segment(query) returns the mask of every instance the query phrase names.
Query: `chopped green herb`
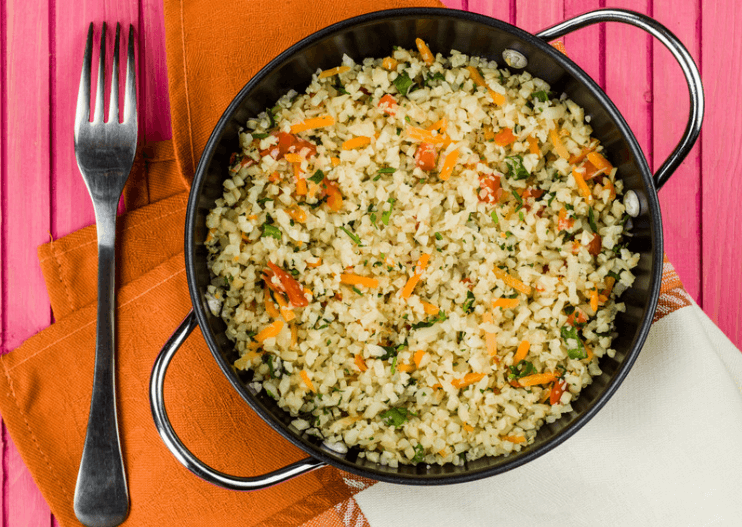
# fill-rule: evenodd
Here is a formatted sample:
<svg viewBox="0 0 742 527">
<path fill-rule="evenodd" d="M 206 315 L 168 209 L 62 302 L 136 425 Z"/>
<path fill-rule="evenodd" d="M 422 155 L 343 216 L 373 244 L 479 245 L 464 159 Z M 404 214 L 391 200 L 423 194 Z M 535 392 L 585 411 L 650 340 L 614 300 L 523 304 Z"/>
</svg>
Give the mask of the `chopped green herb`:
<svg viewBox="0 0 742 527">
<path fill-rule="evenodd" d="M 411 463 L 418 463 L 423 461 L 425 455 L 425 451 L 423 446 L 421 444 L 417 444 L 414 448 L 415 454 L 413 458 L 411 459 Z"/>
<path fill-rule="evenodd" d="M 411 118 L 409 116 L 405 116 L 405 121 L 409 123 L 411 122 Z"/>
<path fill-rule="evenodd" d="M 384 225 L 388 225 L 390 217 L 393 211 L 394 204 L 396 200 L 395 198 L 389 198 L 388 201 L 390 204 L 390 208 L 389 210 L 382 213 L 382 217 L 381 218 Z"/>
<path fill-rule="evenodd" d="M 609 271 L 607 275 L 613 278 L 614 278 L 617 282 L 620 278 L 619 274 L 618 274 L 613 271 Z"/>
<path fill-rule="evenodd" d="M 396 355 L 392 360 L 391 368 L 390 373 L 391 371 L 391 375 L 394 375 L 398 358 Z"/>
<path fill-rule="evenodd" d="M 491 213 L 491 216 L 493 220 L 496 225 L 499 225 L 499 220 L 497 214 L 495 210 L 494 209 Z"/>
<path fill-rule="evenodd" d="M 524 215 L 522 210 L 519 210 L 518 213 L 520 221 L 524 222 L 525 220 Z"/>
<path fill-rule="evenodd" d="M 393 82 L 401 96 L 405 96 L 409 93 L 410 87 L 414 84 L 407 73 L 403 72 L 396 77 Z"/>
<path fill-rule="evenodd" d="M 445 76 L 442 72 L 438 72 L 432 75 L 430 74 L 425 78 L 424 82 L 426 87 L 430 87 L 431 82 L 436 80 L 445 81 Z"/>
<path fill-rule="evenodd" d="M 398 127 L 396 129 L 396 134 L 398 137 L 401 133 L 402 129 Z"/>
<path fill-rule="evenodd" d="M 268 224 L 263 224 L 263 231 L 260 237 L 272 237 L 276 239 L 281 240 L 282 238 L 282 234 L 279 228 Z"/>
<path fill-rule="evenodd" d="M 357 287 L 353 286 L 352 289 L 354 292 L 361 296 L 363 296 L 363 294 Z"/>
<path fill-rule="evenodd" d="M 552 201 L 556 198 L 556 194 L 553 194 L 549 199 L 547 203 L 547 204 L 550 208 Z"/>
<path fill-rule="evenodd" d="M 590 228 L 591 228 L 593 232 L 597 234 L 597 226 L 595 222 L 593 207 L 589 207 L 589 213 L 588 217 Z"/>
<path fill-rule="evenodd" d="M 270 135 L 267 133 L 254 133 L 250 135 L 252 135 L 253 139 L 263 139 L 268 137 Z"/>
<path fill-rule="evenodd" d="M 407 421 L 410 415 L 414 416 L 418 415 L 404 408 L 392 408 L 380 414 L 380 416 L 385 422 L 387 426 L 399 427 L 406 421 Z"/>
<path fill-rule="evenodd" d="M 371 221 L 374 226 L 374 227 L 378 229 L 378 226 L 376 225 L 377 217 L 375 212 L 370 213 L 370 217 Z"/>
<path fill-rule="evenodd" d="M 473 309 L 473 305 L 475 300 L 475 296 L 474 295 L 471 291 L 467 291 L 467 296 L 466 300 L 463 305 L 462 308 L 465 314 L 469 314 Z"/>
<path fill-rule="evenodd" d="M 261 198 L 256 201 L 260 204 L 263 204 L 269 201 L 274 201 L 274 199 L 272 198 Z"/>
<path fill-rule="evenodd" d="M 565 324 L 561 329 L 561 335 L 567 345 L 569 358 L 574 359 L 582 359 L 587 358 L 587 353 L 579 336 L 577 328 Z M 574 348 L 569 348 L 568 340 L 575 340 L 578 346 Z"/>
<path fill-rule="evenodd" d="M 509 156 L 505 158 L 505 162 L 508 168 L 508 174 L 517 180 L 528 178 L 530 174 L 526 169 L 523 164 L 523 159 L 521 155 L 515 155 L 513 156 Z"/>
<path fill-rule="evenodd" d="M 523 206 L 523 202 L 522 198 L 518 193 L 517 191 L 514 191 L 512 192 L 513 196 L 519 204 L 519 208 Z"/>
<path fill-rule="evenodd" d="M 510 373 L 508 375 L 508 379 L 518 379 L 538 372 L 531 362 L 525 360 L 521 360 L 518 364 L 513 366 L 509 366 Z"/>
<path fill-rule="evenodd" d="M 441 239 L 442 241 L 443 237 L 440 232 L 435 232 L 435 238 L 440 241 Z"/>
<path fill-rule="evenodd" d="M 322 170 L 318 169 L 314 174 L 314 175 L 307 179 L 317 184 L 319 184 L 324 180 L 325 176 L 325 175 Z"/>
<path fill-rule="evenodd" d="M 360 238 L 356 235 L 348 230 L 344 227 L 340 227 L 340 229 L 348 235 L 353 241 L 355 243 L 359 246 L 363 246 L 362 245 Z"/>
<path fill-rule="evenodd" d="M 327 198 L 325 197 L 324 197 L 320 199 L 315 203 L 311 204 L 309 204 L 310 207 L 314 209 L 319 207 L 320 206 L 325 202 Z"/>
<path fill-rule="evenodd" d="M 301 274 L 300 273 L 297 269 L 293 269 L 293 268 L 289 270 L 290 274 L 291 274 L 295 277 L 297 277 Z"/>
<path fill-rule="evenodd" d="M 445 312 L 441 310 L 438 315 L 431 318 L 426 321 L 413 324 L 411 328 L 414 330 L 416 329 L 425 328 L 433 326 L 437 322 L 441 322 L 447 319 Z"/>
<path fill-rule="evenodd" d="M 549 100 L 551 92 L 543 91 L 538 91 L 531 94 L 533 98 L 542 102 L 546 102 Z"/>
<path fill-rule="evenodd" d="M 380 174 L 388 173 L 392 173 L 396 172 L 396 169 L 391 167 L 386 167 L 388 168 L 383 168 L 379 169 L 377 173 Z"/>
</svg>

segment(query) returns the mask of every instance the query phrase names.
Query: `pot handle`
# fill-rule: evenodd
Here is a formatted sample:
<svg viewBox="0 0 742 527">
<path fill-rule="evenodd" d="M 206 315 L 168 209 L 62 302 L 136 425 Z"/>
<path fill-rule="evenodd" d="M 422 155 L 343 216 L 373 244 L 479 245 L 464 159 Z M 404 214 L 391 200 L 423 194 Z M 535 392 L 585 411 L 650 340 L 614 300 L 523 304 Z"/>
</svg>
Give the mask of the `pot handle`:
<svg viewBox="0 0 742 527">
<path fill-rule="evenodd" d="M 657 39 L 669 50 L 681 67 L 688 86 L 690 98 L 690 111 L 687 125 L 680 141 L 674 150 L 654 175 L 654 185 L 658 191 L 687 156 L 698 138 L 703 119 L 705 106 L 703 88 L 698 68 L 687 50 L 677 37 L 664 26 L 648 16 L 632 11 L 620 9 L 600 9 L 580 15 L 555 25 L 536 34 L 537 37 L 550 41 L 563 36 L 575 30 L 600 22 L 619 22 L 635 26 L 647 32 Z"/>
<path fill-rule="evenodd" d="M 150 405 L 156 428 L 167 447 L 180 463 L 196 475 L 208 482 L 227 489 L 245 491 L 262 489 L 287 480 L 325 465 L 322 461 L 310 457 L 267 474 L 251 477 L 243 477 L 231 476 L 209 467 L 191 453 L 178 437 L 173 428 L 166 412 L 164 398 L 164 382 L 168 366 L 177 351 L 197 325 L 195 314 L 191 311 L 163 347 L 155 361 L 150 381 Z"/>
</svg>

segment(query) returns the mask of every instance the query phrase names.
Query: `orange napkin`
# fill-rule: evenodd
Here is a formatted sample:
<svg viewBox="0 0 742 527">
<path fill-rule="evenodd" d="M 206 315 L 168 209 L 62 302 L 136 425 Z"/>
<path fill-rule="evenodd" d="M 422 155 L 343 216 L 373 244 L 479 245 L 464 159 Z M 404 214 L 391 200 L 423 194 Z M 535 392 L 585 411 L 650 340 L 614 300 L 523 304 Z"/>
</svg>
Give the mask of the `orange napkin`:
<svg viewBox="0 0 742 527">
<path fill-rule="evenodd" d="M 204 144 L 221 113 L 245 82 L 273 57 L 298 40 L 327 25 L 365 12 L 398 7 L 441 5 L 433 0 L 298 1 L 164 0 L 173 140 L 145 147 L 124 193 L 129 212 L 118 221 L 118 295 L 117 302 L 118 370 L 117 374 L 120 429 L 132 505 L 125 525 L 298 525 L 321 514 L 322 525 L 341 525 L 338 504 L 371 482 L 325 467 L 269 489 L 248 493 L 227 491 L 205 483 L 182 467 L 166 449 L 153 426 L 148 400 L 149 375 L 157 352 L 190 308 L 182 250 L 187 189 Z M 95 340 L 97 252 L 94 227 L 90 226 L 39 248 L 39 257 L 57 322 L 0 359 L 0 412 L 21 455 L 61 525 L 78 525 L 72 506 L 76 477 L 84 438 L 92 384 Z M 307 456 L 273 431 L 242 400 L 221 373 L 197 329 L 181 349 L 168 372 L 166 392 L 171 420 L 186 445 L 205 462 L 225 472 L 246 476 L 268 472 Z"/>
</svg>

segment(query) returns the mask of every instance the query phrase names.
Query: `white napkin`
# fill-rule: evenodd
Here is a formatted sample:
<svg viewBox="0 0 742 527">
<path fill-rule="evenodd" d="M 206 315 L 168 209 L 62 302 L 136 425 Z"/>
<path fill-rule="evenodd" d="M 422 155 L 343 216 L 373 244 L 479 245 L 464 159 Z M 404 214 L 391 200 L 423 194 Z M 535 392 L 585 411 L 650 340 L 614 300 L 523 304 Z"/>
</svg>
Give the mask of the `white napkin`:
<svg viewBox="0 0 742 527">
<path fill-rule="evenodd" d="M 534 461 L 506 473 L 470 483 L 443 486 L 417 487 L 377 483 L 355 495 L 354 519 L 365 518 L 371 526 L 478 526 L 482 525 L 575 526 L 742 526 L 742 355 L 695 304 L 675 311 L 654 323 L 644 347 L 630 373 L 611 400 L 586 426 L 557 448 Z"/>
</svg>

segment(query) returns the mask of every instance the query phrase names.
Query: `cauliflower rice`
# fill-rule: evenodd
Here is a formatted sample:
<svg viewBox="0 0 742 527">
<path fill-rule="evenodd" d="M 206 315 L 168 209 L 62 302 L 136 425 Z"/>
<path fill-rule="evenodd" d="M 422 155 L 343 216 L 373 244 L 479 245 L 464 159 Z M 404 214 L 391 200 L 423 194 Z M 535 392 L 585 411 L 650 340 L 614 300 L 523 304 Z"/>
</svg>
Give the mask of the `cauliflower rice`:
<svg viewBox="0 0 742 527">
<path fill-rule="evenodd" d="M 295 429 L 320 437 L 328 447 L 342 454 L 354 446 L 370 461 L 395 466 L 400 463 L 454 463 L 519 451 L 534 441 L 538 428 L 572 410 L 570 403 L 600 372 L 599 357 L 615 354 L 611 347 L 614 316 L 625 307 L 616 297 L 633 282 L 638 256 L 622 246 L 628 216 L 620 199 L 623 185 L 594 138 L 583 109 L 527 72 L 515 74 L 486 60 L 452 51 L 450 57 L 433 57 L 419 40 L 420 53 L 397 48 L 391 58 L 365 59 L 361 65 L 346 56 L 341 67 L 316 74 L 304 94 L 288 93 L 270 110 L 249 122 L 240 135 L 242 151 L 235 154 L 222 195 L 207 218 L 209 261 L 213 279 L 207 294 L 211 311 L 223 318 L 240 357 L 233 367 L 252 371 L 252 388 L 264 391 L 293 416 Z"/>
</svg>

